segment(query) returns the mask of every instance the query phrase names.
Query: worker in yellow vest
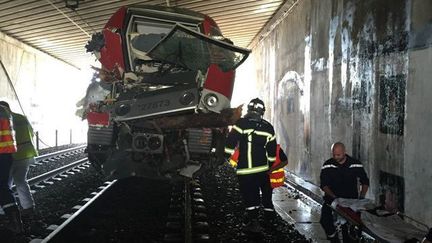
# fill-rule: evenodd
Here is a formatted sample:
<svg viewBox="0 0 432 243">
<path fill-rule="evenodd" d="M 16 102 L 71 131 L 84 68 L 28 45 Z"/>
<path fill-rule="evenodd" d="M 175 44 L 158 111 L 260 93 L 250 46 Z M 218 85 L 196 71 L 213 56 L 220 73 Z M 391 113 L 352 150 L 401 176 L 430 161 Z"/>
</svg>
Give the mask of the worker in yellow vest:
<svg viewBox="0 0 432 243">
<path fill-rule="evenodd" d="M 33 142 L 34 132 L 27 118 L 23 115 L 11 111 L 13 120 L 13 126 L 15 133 L 17 148 L 17 152 L 13 154 L 14 161 L 10 170 L 9 185 L 11 188 L 13 183 L 15 185 L 22 211 L 21 212 L 22 216 L 30 216 L 34 214 L 34 202 L 27 179 L 27 173 L 28 173 L 30 164 L 34 164 L 35 158 L 38 154 Z M 0 105 L 2 105 L 10 110 L 9 104 L 5 102 L 0 102 Z"/>
<path fill-rule="evenodd" d="M 8 184 L 9 180 L 9 175 L 11 167 L 13 163 L 13 155 L 17 150 L 15 139 L 15 132 L 13 128 L 13 123 L 12 116 L 8 107 L 3 106 L 5 102 L 1 102 L 0 105 L 0 205 L 3 210 L 7 216 L 10 224 L 6 226 L 16 234 L 20 234 L 24 231 L 21 219 L 21 215 L 14 197 L 13 193 Z"/>
</svg>

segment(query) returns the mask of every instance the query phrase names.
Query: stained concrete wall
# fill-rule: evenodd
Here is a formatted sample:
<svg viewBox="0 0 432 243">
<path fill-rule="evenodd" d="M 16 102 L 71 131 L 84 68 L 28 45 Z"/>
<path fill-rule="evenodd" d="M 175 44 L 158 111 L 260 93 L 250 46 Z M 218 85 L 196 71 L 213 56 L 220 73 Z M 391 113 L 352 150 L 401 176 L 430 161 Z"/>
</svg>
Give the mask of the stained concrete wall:
<svg viewBox="0 0 432 243">
<path fill-rule="evenodd" d="M 6 71 L 0 68 L 0 100 L 6 100 L 11 106 L 12 110 L 18 113 L 26 114 L 35 130 L 38 131 L 41 139 L 40 144 L 41 148 L 55 145 L 55 130 L 58 130 L 58 145 L 70 143 L 70 129 L 73 133 L 72 138 L 72 142 L 77 143 L 86 141 L 86 124 L 83 122 L 74 114 L 77 109 L 75 105 L 77 101 L 83 97 L 87 86 L 90 82 L 91 74 L 85 71 L 77 69 L 67 64 L 26 45 L 0 32 L 0 59 L 5 67 Z M 11 79 L 12 85 L 7 79 L 6 72 Z M 21 102 L 22 110 L 20 106 L 18 100 Z M 14 87 L 16 94 L 13 90 Z"/>
<path fill-rule="evenodd" d="M 243 69 L 238 70 L 239 77 L 249 76 L 248 80 L 239 80 L 234 91 L 234 103 L 247 101 L 251 98 L 240 86 L 257 84 L 258 96 L 264 99 L 267 106 L 266 118 L 274 124 L 278 140 L 289 153 L 289 169 L 306 179 L 318 184 L 320 171 L 323 161 L 330 157 L 330 146 L 335 140 L 346 143 L 348 153 L 361 160 L 371 180 L 371 188 L 367 196 L 384 203 L 391 209 L 399 209 L 425 223 L 432 224 L 432 169 L 430 169 L 432 154 L 428 141 L 432 132 L 429 124 L 432 120 L 431 99 L 432 89 L 430 80 L 431 74 L 432 42 L 431 38 L 432 8 L 430 0 L 299 0 L 298 4 L 276 25 L 272 31 L 253 48 L 253 53 Z M 255 70 L 254 78 L 250 78 L 250 66 Z"/>
<path fill-rule="evenodd" d="M 432 1 L 412 0 L 411 37 L 409 56 L 409 76 L 407 82 L 407 93 L 405 121 L 404 150 L 404 172 L 406 196 L 409 201 L 405 208 L 408 213 L 419 216 L 431 226 L 432 222 L 432 158 L 431 142 L 432 128 L 431 124 L 432 118 L 432 86 L 431 78 L 432 74 Z"/>
</svg>

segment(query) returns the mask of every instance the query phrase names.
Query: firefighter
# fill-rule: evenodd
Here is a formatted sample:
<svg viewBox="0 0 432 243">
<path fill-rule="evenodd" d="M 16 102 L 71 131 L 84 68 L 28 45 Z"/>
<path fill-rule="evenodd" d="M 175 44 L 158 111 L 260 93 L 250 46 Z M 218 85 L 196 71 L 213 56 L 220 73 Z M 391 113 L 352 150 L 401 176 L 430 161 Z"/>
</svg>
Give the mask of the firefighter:
<svg viewBox="0 0 432 243">
<path fill-rule="evenodd" d="M 33 143 L 33 130 L 27 118 L 20 114 L 12 112 L 8 103 L 0 100 L 0 105 L 6 107 L 12 115 L 13 119 L 13 127 L 15 131 L 17 148 L 17 152 L 13 154 L 14 161 L 11 167 L 9 182 L 10 188 L 14 182 L 15 183 L 18 196 L 22 210 L 21 212 L 22 216 L 32 216 L 34 213 L 34 200 L 31 194 L 29 185 L 27 181 L 27 174 L 29 170 L 29 166 L 35 162 L 34 156 L 37 156 L 37 151 Z"/>
<path fill-rule="evenodd" d="M 21 219 L 21 215 L 14 197 L 13 193 L 8 184 L 10 171 L 13 161 L 13 155 L 17 150 L 15 139 L 15 132 L 13 128 L 12 116 L 7 108 L 1 105 L 0 106 L 0 205 L 8 218 L 9 222 L 8 228 L 12 231 L 17 234 L 23 233 L 23 227 Z"/>
<path fill-rule="evenodd" d="M 272 201 L 272 190 L 270 186 L 269 173 L 270 165 L 276 160 L 276 140 L 273 126 L 268 122 L 262 118 L 265 111 L 265 107 L 262 100 L 256 98 L 249 101 L 247 113 L 244 117 L 238 120 L 228 135 L 225 148 L 225 156 L 227 160 L 234 154 L 236 147 L 239 149 L 238 163 L 236 167 L 236 173 L 238 178 L 240 189 L 246 208 L 247 221 L 246 230 L 253 232 L 260 232 L 261 228 L 258 221 L 259 210 L 261 203 L 264 209 L 264 214 L 266 221 L 275 217 L 275 213 Z M 260 197 L 260 190 L 262 194 L 262 200 Z"/>
</svg>

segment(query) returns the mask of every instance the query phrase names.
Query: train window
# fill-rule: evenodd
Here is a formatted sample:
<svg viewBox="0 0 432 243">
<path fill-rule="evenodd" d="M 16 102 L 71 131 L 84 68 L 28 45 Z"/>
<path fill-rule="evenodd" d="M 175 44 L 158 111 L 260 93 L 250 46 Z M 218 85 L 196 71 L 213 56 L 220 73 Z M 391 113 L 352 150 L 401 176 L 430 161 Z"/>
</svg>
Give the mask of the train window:
<svg viewBox="0 0 432 243">
<path fill-rule="evenodd" d="M 177 24 L 167 36 L 148 52 L 148 56 L 149 56 L 156 60 L 160 60 L 179 65 L 192 70 L 200 70 L 205 74 L 211 64 L 216 64 L 221 70 L 225 72 L 233 70 L 241 64 L 247 57 L 250 51 L 246 49 L 240 48 L 232 45 L 228 42 L 214 39 L 192 30 L 183 25 Z"/>
<path fill-rule="evenodd" d="M 130 22 L 127 33 L 127 47 L 129 51 L 129 58 L 131 66 L 135 71 L 140 70 L 148 70 L 146 72 L 152 72 L 156 70 L 149 66 L 144 67 L 140 64 L 143 60 L 152 62 L 152 59 L 147 54 L 150 49 L 151 49 L 163 39 L 172 29 L 175 25 L 175 22 L 158 19 L 143 17 L 133 17 Z M 191 29 L 197 30 L 199 26 L 195 25 L 187 24 L 186 26 Z"/>
<path fill-rule="evenodd" d="M 144 22 L 136 22 L 136 28 L 137 32 L 131 34 L 131 43 L 132 47 L 137 49 L 140 51 L 148 52 L 152 47 L 162 40 L 165 35 L 172 29 L 172 25 Z"/>
</svg>

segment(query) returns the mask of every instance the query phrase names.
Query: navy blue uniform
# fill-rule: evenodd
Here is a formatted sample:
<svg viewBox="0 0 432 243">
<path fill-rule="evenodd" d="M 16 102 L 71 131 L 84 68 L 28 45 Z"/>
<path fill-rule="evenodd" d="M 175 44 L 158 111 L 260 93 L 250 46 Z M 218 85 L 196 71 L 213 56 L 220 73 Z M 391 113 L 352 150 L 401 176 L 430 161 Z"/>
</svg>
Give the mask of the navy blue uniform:
<svg viewBox="0 0 432 243">
<path fill-rule="evenodd" d="M 357 199 L 359 195 L 358 179 L 362 185 L 369 185 L 369 180 L 361 162 L 347 155 L 345 163 L 340 164 L 332 158 L 324 162 L 321 171 L 320 177 L 321 183 L 320 187 L 323 188 L 326 186 L 330 188 L 337 198 L 346 198 Z M 328 195 L 324 195 L 324 199 L 325 203 L 322 208 L 320 222 L 328 236 L 331 235 L 335 232 L 333 221 L 332 211 L 330 207 L 326 205 L 331 203 L 333 199 Z"/>
<path fill-rule="evenodd" d="M 236 146 L 239 151 L 239 156 L 236 171 L 239 180 L 240 190 L 246 205 L 246 212 L 256 215 L 258 209 L 260 205 L 260 189 L 262 193 L 262 203 L 265 211 L 273 211 L 273 205 L 271 200 L 272 192 L 268 173 L 270 166 L 276 159 L 276 142 L 273 125 L 263 119 L 245 116 L 247 117 L 239 119 L 233 127 L 226 140 L 225 155 L 227 159 L 234 154 Z"/>
<path fill-rule="evenodd" d="M 333 159 L 326 160 L 322 167 L 320 177 L 321 184 L 320 187 L 328 186 L 336 196 L 342 198 L 358 198 L 358 186 L 357 181 L 359 178 L 361 185 L 369 185 L 369 180 L 364 169 L 362 164 L 357 160 L 347 155 L 346 156 L 346 161 L 344 164 L 340 164 Z M 324 199 L 327 203 L 331 202 L 331 198 L 325 195 Z"/>
</svg>

